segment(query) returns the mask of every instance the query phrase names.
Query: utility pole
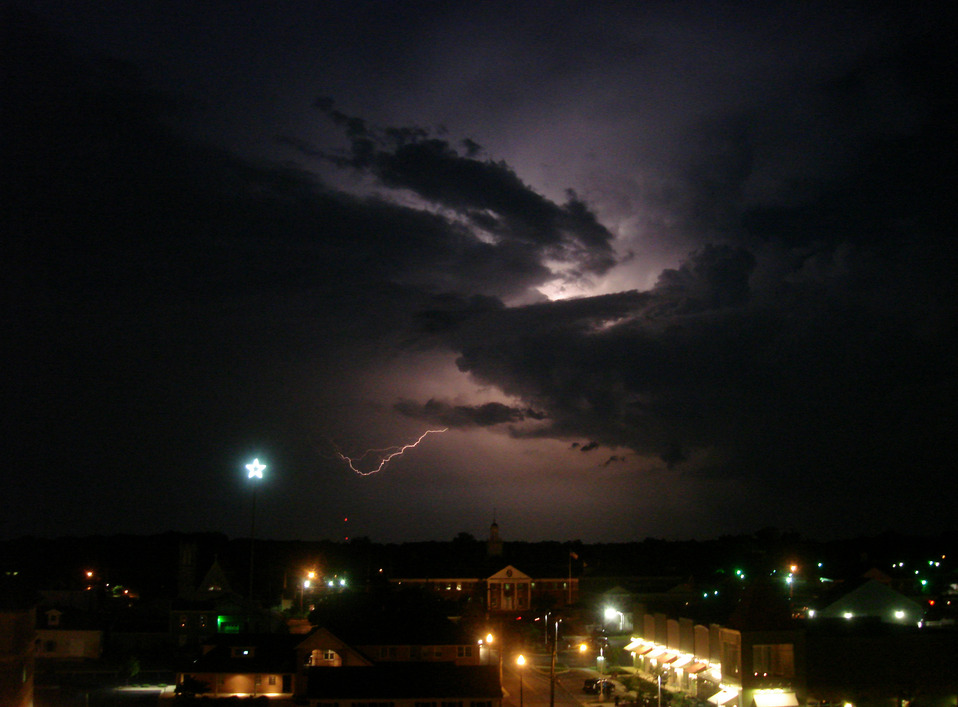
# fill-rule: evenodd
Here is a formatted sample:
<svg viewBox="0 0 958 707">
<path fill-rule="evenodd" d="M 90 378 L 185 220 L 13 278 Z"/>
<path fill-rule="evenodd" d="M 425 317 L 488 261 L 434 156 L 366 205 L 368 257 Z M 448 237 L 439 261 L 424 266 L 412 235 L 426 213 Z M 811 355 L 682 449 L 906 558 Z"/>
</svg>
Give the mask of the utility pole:
<svg viewBox="0 0 958 707">
<path fill-rule="evenodd" d="M 562 619 L 555 619 L 555 625 L 554 638 L 551 655 L 550 678 L 550 707 L 555 707 L 555 689 L 556 679 L 555 675 L 557 648 L 557 640 L 558 626 Z"/>
</svg>

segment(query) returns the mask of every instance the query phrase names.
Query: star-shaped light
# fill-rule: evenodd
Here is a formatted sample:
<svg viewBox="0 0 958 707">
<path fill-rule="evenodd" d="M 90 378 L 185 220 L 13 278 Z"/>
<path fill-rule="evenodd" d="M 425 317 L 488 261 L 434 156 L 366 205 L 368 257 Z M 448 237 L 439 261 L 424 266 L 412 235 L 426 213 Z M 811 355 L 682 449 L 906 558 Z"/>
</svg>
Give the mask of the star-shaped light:
<svg viewBox="0 0 958 707">
<path fill-rule="evenodd" d="M 250 479 L 255 478 L 263 479 L 263 471 L 265 470 L 266 466 L 260 463 L 257 457 L 250 463 L 245 465 L 248 472 L 248 476 Z"/>
</svg>

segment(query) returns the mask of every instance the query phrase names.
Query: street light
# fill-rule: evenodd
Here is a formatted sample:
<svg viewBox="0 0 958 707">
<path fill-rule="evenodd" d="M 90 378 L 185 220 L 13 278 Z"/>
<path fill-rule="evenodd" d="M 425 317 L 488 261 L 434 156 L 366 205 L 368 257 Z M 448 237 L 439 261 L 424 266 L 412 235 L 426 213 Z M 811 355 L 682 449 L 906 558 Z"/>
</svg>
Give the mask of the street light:
<svg viewBox="0 0 958 707">
<path fill-rule="evenodd" d="M 521 653 L 517 658 L 517 664 L 519 668 L 520 686 L 520 707 L 523 707 L 524 700 L 523 689 L 523 670 L 525 663 L 525 658 Z"/>
<path fill-rule="evenodd" d="M 494 639 L 494 635 L 488 632 L 485 637 L 484 642 L 486 650 L 486 664 L 491 664 L 492 652 L 492 646 Z M 482 644 L 484 640 L 480 640 L 480 644 Z"/>
<path fill-rule="evenodd" d="M 551 656 L 550 675 L 550 707 L 555 707 L 555 692 L 556 678 L 555 674 L 557 647 L 558 643 L 558 627 L 562 620 L 561 618 L 555 618 L 555 624 L 554 639 Z"/>
<path fill-rule="evenodd" d="M 618 618 L 618 631 L 621 631 L 623 627 L 623 620 L 624 616 L 622 612 L 619 611 L 613 607 L 607 607 L 604 612 L 604 616 L 607 621 L 611 621 Z"/>
</svg>

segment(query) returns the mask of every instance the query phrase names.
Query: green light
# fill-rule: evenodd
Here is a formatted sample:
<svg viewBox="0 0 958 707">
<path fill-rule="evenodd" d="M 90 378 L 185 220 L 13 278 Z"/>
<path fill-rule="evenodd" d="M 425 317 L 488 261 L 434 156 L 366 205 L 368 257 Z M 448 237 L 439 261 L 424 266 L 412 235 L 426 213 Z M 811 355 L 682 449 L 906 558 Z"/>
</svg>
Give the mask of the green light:
<svg viewBox="0 0 958 707">
<path fill-rule="evenodd" d="M 224 615 L 219 615 L 217 618 L 217 632 L 227 634 L 236 634 L 240 633 L 241 623 L 239 617 Z"/>
</svg>

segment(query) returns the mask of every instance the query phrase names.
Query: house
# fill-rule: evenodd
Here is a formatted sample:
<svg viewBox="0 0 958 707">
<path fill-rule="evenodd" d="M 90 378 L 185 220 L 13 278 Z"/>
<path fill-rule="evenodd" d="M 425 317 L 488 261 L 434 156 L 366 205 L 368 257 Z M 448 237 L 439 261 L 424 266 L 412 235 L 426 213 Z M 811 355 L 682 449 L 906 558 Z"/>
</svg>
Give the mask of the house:
<svg viewBox="0 0 958 707">
<path fill-rule="evenodd" d="M 458 602 L 475 602 L 491 615 L 502 615 L 533 611 L 544 611 L 576 603 L 579 599 L 579 577 L 573 577 L 571 557 L 574 553 L 567 554 L 568 573 L 562 577 L 565 567 L 560 569 L 552 563 L 531 573 L 519 569 L 518 564 L 499 564 L 509 557 L 499 533 L 499 525 L 493 521 L 486 547 L 485 558 L 481 561 L 456 563 L 452 571 L 437 569 L 436 574 L 430 576 L 402 575 L 389 580 L 394 587 L 419 587 L 444 600 Z M 537 564 L 535 558 L 525 557 L 526 564 Z M 500 568 L 489 574 L 496 567 Z"/>
<path fill-rule="evenodd" d="M 275 629 L 279 619 L 244 597 L 232 590 L 226 573 L 218 560 L 214 559 L 206 573 L 195 587 L 188 584 L 188 580 L 180 580 L 179 596 L 173 600 L 170 610 L 170 631 L 176 646 L 180 648 L 196 647 L 218 634 L 267 633 Z"/>
<path fill-rule="evenodd" d="M 177 676 L 177 690 L 216 697 L 239 696 L 293 697 L 295 678 L 301 670 L 296 660 L 296 646 L 302 640 L 302 636 L 277 634 L 262 634 L 230 635 L 219 635 L 213 643 L 205 645 L 203 654 L 195 660 L 188 669 L 180 671 Z"/>
<path fill-rule="evenodd" d="M 489 666 L 481 666 L 478 645 L 458 626 L 444 617 L 414 606 L 400 606 L 363 597 L 358 605 L 335 603 L 322 623 L 307 634 L 218 634 L 202 645 L 202 654 L 176 677 L 179 690 L 218 697 L 233 696 L 307 697 L 322 702 L 330 689 L 338 696 L 333 702 L 352 697 L 343 693 L 351 683 L 358 692 L 393 669 L 406 676 L 433 675 L 449 694 L 438 696 L 442 702 L 485 703 L 484 707 L 492 707 L 489 696 L 491 690 L 482 668 L 488 673 Z M 362 670 L 359 680 L 339 682 L 338 673 Z M 458 676 L 460 688 L 470 687 L 466 692 L 453 690 L 450 675 Z M 437 697 L 433 692 L 425 691 L 423 699 Z M 498 690 L 498 668 L 492 665 Z M 412 682 L 409 690 L 420 683 Z"/>
<path fill-rule="evenodd" d="M 46 607 L 38 610 L 38 616 L 36 636 L 36 655 L 39 660 L 96 660 L 102 656 L 104 632 L 95 613 L 69 607 Z"/>
<path fill-rule="evenodd" d="M 810 618 L 818 620 L 837 619 L 851 620 L 858 619 L 859 621 L 869 619 L 887 623 L 911 626 L 917 626 L 923 617 L 925 607 L 893 588 L 888 583 L 875 578 L 868 578 L 850 588 L 841 586 L 837 593 L 826 598 L 821 608 L 810 613 Z"/>
</svg>

